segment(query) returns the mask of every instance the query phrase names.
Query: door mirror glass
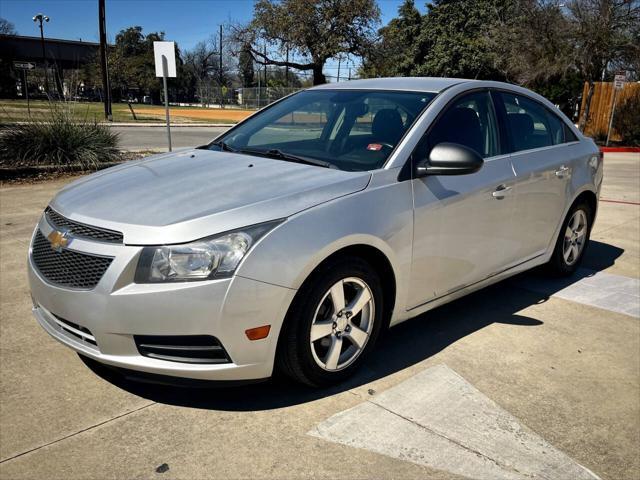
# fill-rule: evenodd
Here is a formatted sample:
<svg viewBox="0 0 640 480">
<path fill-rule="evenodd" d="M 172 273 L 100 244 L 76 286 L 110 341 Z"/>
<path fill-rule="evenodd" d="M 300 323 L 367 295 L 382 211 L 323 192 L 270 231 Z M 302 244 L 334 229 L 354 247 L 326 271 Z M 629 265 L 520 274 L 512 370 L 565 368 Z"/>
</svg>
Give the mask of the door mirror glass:
<svg viewBox="0 0 640 480">
<path fill-rule="evenodd" d="M 416 176 L 439 175 L 461 175 L 475 173 L 481 168 L 484 162 L 482 158 L 475 150 L 460 144 L 446 142 L 437 144 L 431 151 L 428 158 L 417 163 L 415 172 Z"/>
</svg>

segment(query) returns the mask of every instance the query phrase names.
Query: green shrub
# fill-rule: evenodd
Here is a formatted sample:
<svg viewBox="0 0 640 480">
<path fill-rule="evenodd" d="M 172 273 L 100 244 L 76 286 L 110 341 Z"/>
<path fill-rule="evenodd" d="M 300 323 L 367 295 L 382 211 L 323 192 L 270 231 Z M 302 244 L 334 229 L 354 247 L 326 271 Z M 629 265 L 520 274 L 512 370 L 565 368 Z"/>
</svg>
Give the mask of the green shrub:
<svg viewBox="0 0 640 480">
<path fill-rule="evenodd" d="M 118 147 L 118 134 L 111 131 L 108 126 L 86 121 L 75 120 L 69 110 L 63 107 L 53 107 L 45 117 L 24 123 L 12 124 L 0 130 L 0 166 L 21 166 L 58 165 L 63 170 L 65 166 L 78 165 L 88 169 L 95 169 L 99 163 L 120 160 L 121 153 Z"/>
<path fill-rule="evenodd" d="M 636 90 L 636 92 L 619 105 L 616 108 L 613 124 L 614 129 L 621 137 L 623 144 L 629 146 L 640 146 L 640 90 Z"/>
</svg>

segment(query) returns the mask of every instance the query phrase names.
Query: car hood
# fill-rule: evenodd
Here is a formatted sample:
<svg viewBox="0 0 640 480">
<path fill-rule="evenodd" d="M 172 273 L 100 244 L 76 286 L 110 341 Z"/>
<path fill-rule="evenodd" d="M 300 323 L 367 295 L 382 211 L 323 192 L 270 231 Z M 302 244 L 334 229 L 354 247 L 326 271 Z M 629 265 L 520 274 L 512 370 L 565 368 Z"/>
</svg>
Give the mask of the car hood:
<svg viewBox="0 0 640 480">
<path fill-rule="evenodd" d="M 51 207 L 71 220 L 123 232 L 125 243 L 143 245 L 186 242 L 221 232 L 288 216 L 322 203 L 364 189 L 370 180 L 369 172 L 348 172 L 260 157 L 224 152 L 191 149 L 179 152 L 157 155 L 101 171 L 73 182 L 60 191 L 51 203 Z"/>
</svg>

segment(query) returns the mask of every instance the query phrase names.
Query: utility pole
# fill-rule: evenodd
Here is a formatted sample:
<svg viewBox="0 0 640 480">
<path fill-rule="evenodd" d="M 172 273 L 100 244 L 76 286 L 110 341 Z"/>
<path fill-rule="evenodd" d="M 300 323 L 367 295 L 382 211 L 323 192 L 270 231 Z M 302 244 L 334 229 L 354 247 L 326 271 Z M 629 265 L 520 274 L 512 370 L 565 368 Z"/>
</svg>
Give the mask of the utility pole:
<svg viewBox="0 0 640 480">
<path fill-rule="evenodd" d="M 264 84 L 266 88 L 267 86 L 267 75 L 266 50 L 266 44 L 264 44 L 263 49 L 264 56 L 265 60 L 264 69 Z"/>
<path fill-rule="evenodd" d="M 289 85 L 289 47 L 287 44 L 286 49 L 286 57 L 285 76 L 285 84 L 288 89 Z"/>
<path fill-rule="evenodd" d="M 49 95 L 48 70 L 48 63 L 46 57 L 45 47 L 45 43 L 43 29 L 43 22 L 49 22 L 49 17 L 41 13 L 39 13 L 33 17 L 33 21 L 37 23 L 39 22 L 41 41 L 42 57 L 44 65 L 45 79 L 45 94 Z"/>
<path fill-rule="evenodd" d="M 223 45 L 222 47 L 223 41 L 223 27 L 221 24 L 219 27 L 219 80 L 220 98 L 220 102 L 222 108 L 224 103 L 223 94 Z"/>
<path fill-rule="evenodd" d="M 99 29 L 100 49 L 100 53 L 102 76 L 105 119 L 112 122 L 112 114 L 111 95 L 108 74 L 107 49 L 106 32 L 106 13 L 105 0 L 99 0 Z"/>
<path fill-rule="evenodd" d="M 261 77 L 259 64 L 258 63 L 257 86 L 257 93 L 256 97 L 257 103 L 256 107 L 259 109 L 260 108 L 261 94 Z"/>
</svg>

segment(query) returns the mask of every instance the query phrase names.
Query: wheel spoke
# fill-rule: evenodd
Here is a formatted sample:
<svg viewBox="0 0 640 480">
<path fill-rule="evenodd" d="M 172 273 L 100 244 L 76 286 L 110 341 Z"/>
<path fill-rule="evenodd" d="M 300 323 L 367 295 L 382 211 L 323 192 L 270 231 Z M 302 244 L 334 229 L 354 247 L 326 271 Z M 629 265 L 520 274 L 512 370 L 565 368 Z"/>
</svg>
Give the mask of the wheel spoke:
<svg viewBox="0 0 640 480">
<path fill-rule="evenodd" d="M 572 249 L 573 253 L 573 260 L 576 260 L 578 257 L 580 251 L 578 245 L 573 245 Z"/>
<path fill-rule="evenodd" d="M 569 260 L 572 250 L 572 246 L 570 245 L 566 247 L 565 247 L 563 251 L 563 255 L 565 262 L 569 263 L 570 260 Z"/>
<path fill-rule="evenodd" d="M 346 335 L 359 350 L 365 345 L 368 335 L 365 331 L 361 329 L 357 326 L 351 323 L 351 330 L 347 333 L 345 333 L 345 337 Z"/>
<path fill-rule="evenodd" d="M 331 334 L 333 329 L 333 321 L 330 320 L 326 321 L 320 321 L 313 324 L 311 328 L 311 342 L 314 342 L 318 340 Z"/>
<path fill-rule="evenodd" d="M 340 356 L 342 345 L 343 340 L 333 335 L 331 345 L 325 359 L 325 365 L 327 369 L 332 370 L 337 368 Z"/>
<path fill-rule="evenodd" d="M 576 212 L 572 218 L 571 223 L 571 230 L 575 232 L 579 226 L 580 222 L 580 216 L 579 212 Z"/>
<path fill-rule="evenodd" d="M 347 310 L 351 312 L 353 316 L 357 315 L 363 308 L 371 299 L 370 291 L 366 288 L 362 288 L 358 293 L 355 299 L 347 306 Z"/>
<path fill-rule="evenodd" d="M 567 228 L 565 232 L 565 239 L 569 239 L 571 238 L 573 233 L 570 226 L 567 226 Z"/>
<path fill-rule="evenodd" d="M 341 280 L 332 286 L 330 293 L 334 310 L 334 314 L 336 314 L 342 310 L 343 310 L 345 306 L 345 302 L 343 281 Z"/>
</svg>

